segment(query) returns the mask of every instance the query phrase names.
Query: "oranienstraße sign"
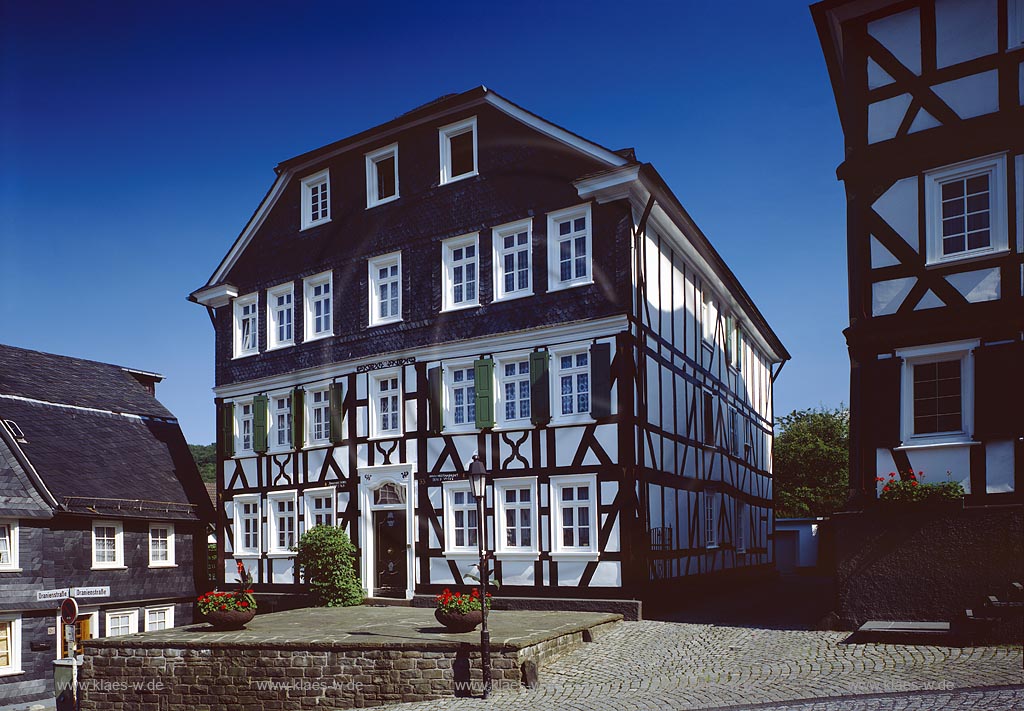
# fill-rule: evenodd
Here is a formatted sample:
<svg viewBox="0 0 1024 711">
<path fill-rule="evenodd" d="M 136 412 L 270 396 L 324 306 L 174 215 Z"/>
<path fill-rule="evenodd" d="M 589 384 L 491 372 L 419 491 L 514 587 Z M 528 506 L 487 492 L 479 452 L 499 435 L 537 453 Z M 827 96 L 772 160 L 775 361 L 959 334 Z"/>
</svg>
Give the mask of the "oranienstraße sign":
<svg viewBox="0 0 1024 711">
<path fill-rule="evenodd" d="M 83 586 L 81 587 L 74 587 L 37 591 L 37 601 L 41 602 L 48 601 L 59 601 L 69 597 L 83 598 L 102 597 L 110 597 L 110 590 L 109 586 Z"/>
</svg>

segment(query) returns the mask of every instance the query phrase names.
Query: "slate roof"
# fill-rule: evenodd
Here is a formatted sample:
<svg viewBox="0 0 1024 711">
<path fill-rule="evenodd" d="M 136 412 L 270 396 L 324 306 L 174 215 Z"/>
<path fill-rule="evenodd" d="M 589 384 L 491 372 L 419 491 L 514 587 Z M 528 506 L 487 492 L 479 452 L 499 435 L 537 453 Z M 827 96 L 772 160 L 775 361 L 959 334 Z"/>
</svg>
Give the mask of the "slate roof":
<svg viewBox="0 0 1024 711">
<path fill-rule="evenodd" d="M 52 508 L 41 496 L 14 452 L 2 436 L 0 436 L 0 511 L 6 516 L 21 518 L 48 518 L 52 516 Z"/>
</svg>

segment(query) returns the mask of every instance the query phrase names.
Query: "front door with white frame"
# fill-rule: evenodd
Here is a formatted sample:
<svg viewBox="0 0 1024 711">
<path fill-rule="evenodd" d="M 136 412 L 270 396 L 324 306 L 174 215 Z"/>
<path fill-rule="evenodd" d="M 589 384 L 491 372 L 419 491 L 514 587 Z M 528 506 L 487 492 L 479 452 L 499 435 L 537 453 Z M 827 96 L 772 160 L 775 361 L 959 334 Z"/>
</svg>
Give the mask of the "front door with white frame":
<svg viewBox="0 0 1024 711">
<path fill-rule="evenodd" d="M 414 505 L 413 466 L 406 464 L 397 466 L 368 467 L 361 472 L 359 485 L 360 505 L 361 576 L 363 585 L 371 597 L 387 597 L 411 599 L 414 589 Z"/>
</svg>

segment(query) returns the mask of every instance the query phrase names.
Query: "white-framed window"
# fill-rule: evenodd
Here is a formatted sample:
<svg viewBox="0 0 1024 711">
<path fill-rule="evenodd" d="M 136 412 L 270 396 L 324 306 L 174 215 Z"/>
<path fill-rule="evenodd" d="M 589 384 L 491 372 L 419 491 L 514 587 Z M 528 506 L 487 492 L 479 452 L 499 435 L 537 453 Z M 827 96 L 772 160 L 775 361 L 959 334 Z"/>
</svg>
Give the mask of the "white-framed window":
<svg viewBox="0 0 1024 711">
<path fill-rule="evenodd" d="M 576 419 L 589 417 L 591 402 L 589 349 L 574 349 L 572 350 L 552 350 L 553 370 L 552 413 L 553 419 Z"/>
<path fill-rule="evenodd" d="M 369 208 L 398 199 L 399 195 L 398 144 L 394 143 L 366 154 L 367 206 Z"/>
<path fill-rule="evenodd" d="M 336 491 L 333 487 L 317 488 L 304 491 L 305 511 L 305 525 L 307 530 L 319 525 L 332 526 L 336 524 Z"/>
<path fill-rule="evenodd" d="M 308 412 L 306 420 L 308 429 L 308 441 L 312 444 L 322 444 L 329 441 L 331 432 L 329 390 L 325 388 L 306 391 L 306 405 Z"/>
<path fill-rule="evenodd" d="M 368 261 L 369 291 L 369 322 L 371 326 L 391 323 L 402 320 L 402 282 L 401 251 L 373 258 Z"/>
<path fill-rule="evenodd" d="M 522 426 L 530 424 L 531 411 L 530 362 L 528 352 L 517 355 L 504 356 L 495 360 L 495 373 L 497 381 L 496 403 L 495 407 L 498 422 L 504 426 Z"/>
<path fill-rule="evenodd" d="M 476 116 L 439 128 L 440 172 L 440 184 L 450 183 L 465 178 L 471 177 L 478 174 Z"/>
<path fill-rule="evenodd" d="M 1009 0 L 1008 7 L 1008 50 L 1012 50 L 1024 46 L 1024 0 Z"/>
<path fill-rule="evenodd" d="M 748 544 L 747 535 L 748 528 L 747 515 L 747 503 L 737 500 L 735 503 L 735 520 L 734 547 L 736 552 L 745 552 Z"/>
<path fill-rule="evenodd" d="M 442 244 L 442 310 L 451 310 L 479 305 L 479 270 L 478 233 L 446 239 Z"/>
<path fill-rule="evenodd" d="M 304 338 L 306 342 L 333 335 L 333 325 L 332 306 L 333 294 L 332 283 L 333 277 L 332 272 L 326 272 L 304 279 Z"/>
<path fill-rule="evenodd" d="M 21 615 L 0 614 L 0 677 L 10 675 L 22 673 L 21 662 Z"/>
<path fill-rule="evenodd" d="M 124 568 L 124 553 L 123 524 L 118 521 L 94 521 L 92 525 L 92 569 Z"/>
<path fill-rule="evenodd" d="M 0 520 L 0 571 L 15 571 L 19 570 L 19 525 L 17 520 L 11 519 Z"/>
<path fill-rule="evenodd" d="M 591 206 L 587 204 L 548 214 L 547 238 L 548 248 L 548 290 L 553 291 L 593 282 Z"/>
<path fill-rule="evenodd" d="M 742 420 L 739 411 L 735 408 L 730 407 L 729 412 L 729 440 L 730 450 L 733 455 L 740 456 L 743 454 L 743 437 Z"/>
<path fill-rule="evenodd" d="M 476 420 L 475 401 L 475 369 L 472 361 L 455 363 L 446 363 L 443 370 L 445 381 L 445 413 L 444 420 L 447 429 L 471 429 L 475 427 Z"/>
<path fill-rule="evenodd" d="M 552 558 L 556 557 L 560 554 L 596 556 L 598 552 L 598 541 L 599 525 L 597 505 L 597 484 L 595 475 L 551 476 L 550 485 L 552 534 Z"/>
<path fill-rule="evenodd" d="M 704 526 L 705 544 L 706 548 L 718 548 L 718 537 L 717 533 L 718 527 L 719 494 L 717 492 L 705 491 L 703 496 L 704 500 Z"/>
<path fill-rule="evenodd" d="M 160 522 L 149 524 L 149 567 L 175 567 L 175 540 L 173 524 Z"/>
<path fill-rule="evenodd" d="M 715 339 L 715 334 L 716 318 L 713 301 L 713 294 L 709 291 L 705 289 L 702 293 L 701 310 L 701 325 L 702 341 L 706 344 L 713 344 Z"/>
<path fill-rule="evenodd" d="M 258 353 L 258 294 L 251 294 L 243 297 L 236 298 L 233 303 L 234 321 L 234 357 L 236 358 L 252 355 Z"/>
<path fill-rule="evenodd" d="M 492 235 L 494 275 L 494 301 L 517 298 L 532 295 L 532 218 L 493 228 Z"/>
<path fill-rule="evenodd" d="M 168 605 L 166 606 L 157 606 L 145 608 L 144 629 L 148 632 L 174 628 L 174 605 Z"/>
<path fill-rule="evenodd" d="M 236 421 L 235 431 L 236 433 L 236 452 L 253 452 L 253 431 L 254 415 L 253 404 L 250 399 L 249 401 L 236 401 L 234 404 L 234 414 Z"/>
<path fill-rule="evenodd" d="M 267 295 L 268 323 L 268 349 L 278 348 L 294 344 L 294 286 L 290 283 L 268 290 Z"/>
<path fill-rule="evenodd" d="M 370 378 L 371 390 L 371 437 L 396 437 L 401 434 L 401 420 L 402 398 L 399 375 L 396 371 L 386 371 L 372 374 Z"/>
<path fill-rule="evenodd" d="M 124 610 L 108 611 L 106 614 L 105 627 L 106 637 L 122 636 L 138 633 L 139 612 L 136 608 L 132 610 Z"/>
<path fill-rule="evenodd" d="M 445 553 L 477 553 L 479 542 L 479 527 L 477 502 L 470 489 L 468 482 L 457 481 L 443 483 L 444 511 Z"/>
<path fill-rule="evenodd" d="M 925 202 L 928 264 L 935 264 L 1001 252 L 1008 249 L 1008 240 L 1006 208 L 1006 155 L 996 155 L 955 164 L 925 173 Z"/>
<path fill-rule="evenodd" d="M 297 539 L 297 496 L 295 491 L 286 491 L 267 494 L 269 531 L 268 554 L 275 555 L 295 555 L 291 548 L 295 546 Z"/>
<path fill-rule="evenodd" d="M 271 424 L 269 441 L 271 449 L 278 450 L 290 449 L 292 445 L 292 396 L 291 392 L 271 395 L 269 399 L 271 412 Z"/>
<path fill-rule="evenodd" d="M 919 444 L 969 441 L 973 430 L 973 349 L 979 346 L 979 341 L 975 340 L 909 348 L 897 350 L 896 355 L 902 358 L 901 429 L 903 444 Z"/>
<path fill-rule="evenodd" d="M 258 494 L 246 494 L 244 495 L 236 495 L 233 500 L 234 537 L 232 553 L 234 557 L 252 557 L 259 556 L 261 552 L 261 531 L 260 498 Z"/>
<path fill-rule="evenodd" d="M 497 532 L 496 533 L 496 549 L 497 553 L 536 555 L 539 549 L 537 532 L 538 508 L 537 481 L 536 477 L 524 477 L 520 478 L 495 480 L 494 484 Z"/>
<path fill-rule="evenodd" d="M 330 189 L 329 170 L 326 169 L 302 179 L 301 183 L 302 203 L 302 222 L 301 229 L 306 229 L 310 227 L 325 223 L 330 221 Z"/>
</svg>

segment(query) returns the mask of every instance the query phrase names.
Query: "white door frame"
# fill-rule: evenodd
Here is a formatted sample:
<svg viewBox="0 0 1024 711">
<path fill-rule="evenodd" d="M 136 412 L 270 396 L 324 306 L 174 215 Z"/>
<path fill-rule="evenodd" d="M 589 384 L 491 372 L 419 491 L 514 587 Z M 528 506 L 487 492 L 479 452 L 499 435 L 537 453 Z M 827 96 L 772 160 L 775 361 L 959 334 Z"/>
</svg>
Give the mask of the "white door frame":
<svg viewBox="0 0 1024 711">
<path fill-rule="evenodd" d="M 385 510 L 402 510 L 406 511 L 407 571 L 406 599 L 412 599 L 416 580 L 415 553 L 415 502 L 417 489 L 414 483 L 414 463 L 365 467 L 360 469 L 358 490 L 359 502 L 359 533 L 362 552 L 360 566 L 361 581 L 369 596 L 373 595 L 376 584 L 374 527 L 373 522 L 373 512 Z M 385 483 L 393 483 L 405 490 L 405 504 L 373 504 L 373 492 Z"/>
</svg>

